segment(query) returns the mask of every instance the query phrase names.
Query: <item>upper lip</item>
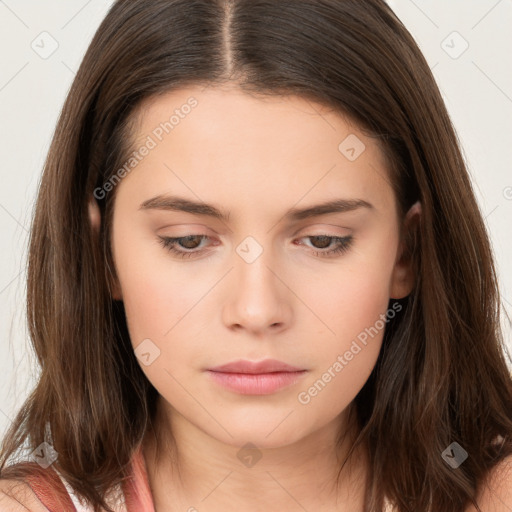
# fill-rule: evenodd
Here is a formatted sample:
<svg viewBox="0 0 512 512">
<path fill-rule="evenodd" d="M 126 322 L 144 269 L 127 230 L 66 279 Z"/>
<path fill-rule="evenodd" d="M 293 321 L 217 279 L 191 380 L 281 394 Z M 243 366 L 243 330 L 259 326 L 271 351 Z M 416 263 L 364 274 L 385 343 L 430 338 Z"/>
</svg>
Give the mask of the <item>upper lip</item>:
<svg viewBox="0 0 512 512">
<path fill-rule="evenodd" d="M 276 372 L 293 372 L 302 371 L 303 369 L 292 366 L 280 361 L 272 359 L 267 359 L 261 361 L 255 362 L 247 360 L 239 360 L 215 367 L 209 368 L 210 371 L 218 372 L 231 373 L 260 374 Z"/>
</svg>

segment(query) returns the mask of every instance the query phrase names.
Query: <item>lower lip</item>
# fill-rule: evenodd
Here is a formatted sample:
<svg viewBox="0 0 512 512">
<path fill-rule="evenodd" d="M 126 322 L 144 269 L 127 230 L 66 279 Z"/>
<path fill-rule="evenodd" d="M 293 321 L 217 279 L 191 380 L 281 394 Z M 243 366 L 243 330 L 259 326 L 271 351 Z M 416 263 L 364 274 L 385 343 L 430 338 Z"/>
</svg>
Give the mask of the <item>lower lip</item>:
<svg viewBox="0 0 512 512">
<path fill-rule="evenodd" d="M 263 374 L 254 374 L 234 373 L 218 372 L 209 370 L 208 372 L 215 381 L 222 386 L 230 390 L 241 394 L 254 395 L 264 395 L 271 394 L 294 384 L 306 373 L 306 370 L 293 372 L 275 372 Z"/>
</svg>

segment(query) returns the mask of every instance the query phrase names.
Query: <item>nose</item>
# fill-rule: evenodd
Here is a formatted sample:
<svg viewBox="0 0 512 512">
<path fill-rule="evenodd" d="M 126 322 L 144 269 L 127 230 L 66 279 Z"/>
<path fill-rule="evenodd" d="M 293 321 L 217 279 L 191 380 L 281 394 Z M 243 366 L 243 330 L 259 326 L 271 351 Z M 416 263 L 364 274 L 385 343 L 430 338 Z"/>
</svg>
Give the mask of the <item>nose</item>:
<svg viewBox="0 0 512 512">
<path fill-rule="evenodd" d="M 272 258 L 270 251 L 264 251 L 255 261 L 249 262 L 235 255 L 235 269 L 231 273 L 225 304 L 223 310 L 223 322 L 231 330 L 245 330 L 253 334 L 268 334 L 280 332 L 290 326 L 292 315 L 290 300 L 292 293 L 286 285 L 286 277 Z"/>
</svg>

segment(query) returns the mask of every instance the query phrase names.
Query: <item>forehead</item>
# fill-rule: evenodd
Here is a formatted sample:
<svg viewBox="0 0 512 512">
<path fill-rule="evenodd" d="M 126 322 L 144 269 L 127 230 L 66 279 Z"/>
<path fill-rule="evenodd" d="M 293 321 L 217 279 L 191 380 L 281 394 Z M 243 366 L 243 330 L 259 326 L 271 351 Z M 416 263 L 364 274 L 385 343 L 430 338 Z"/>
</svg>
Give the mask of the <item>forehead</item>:
<svg viewBox="0 0 512 512">
<path fill-rule="evenodd" d="M 154 132 L 159 139 L 159 133 L 165 138 L 171 133 L 174 139 L 179 138 L 181 132 L 194 132 L 195 140 L 205 142 L 221 136 L 230 135 L 233 143 L 242 144 L 246 150 L 260 142 L 273 149 L 280 144 L 300 146 L 307 142 L 308 148 L 321 139 L 335 144 L 344 133 L 362 135 L 361 129 L 345 114 L 309 99 L 297 95 L 283 96 L 266 96 L 249 94 L 232 85 L 225 85 L 221 87 L 208 87 L 194 86 L 165 93 L 145 100 L 136 110 L 134 117 L 136 121 L 133 135 L 139 138 Z"/>
<path fill-rule="evenodd" d="M 311 202 L 346 196 L 361 197 L 372 202 L 378 208 L 394 203 L 394 197 L 383 152 L 375 139 L 369 137 L 348 117 L 325 106 L 300 96 L 252 96 L 232 86 L 210 88 L 197 86 L 172 91 L 145 101 L 137 110 L 132 130 L 132 151 L 136 151 L 151 140 L 151 148 L 123 182 L 130 182 L 145 198 L 178 189 L 189 196 L 217 202 L 232 203 L 243 196 L 245 203 L 262 206 L 261 200 L 284 201 L 289 207 L 304 198 Z"/>
</svg>

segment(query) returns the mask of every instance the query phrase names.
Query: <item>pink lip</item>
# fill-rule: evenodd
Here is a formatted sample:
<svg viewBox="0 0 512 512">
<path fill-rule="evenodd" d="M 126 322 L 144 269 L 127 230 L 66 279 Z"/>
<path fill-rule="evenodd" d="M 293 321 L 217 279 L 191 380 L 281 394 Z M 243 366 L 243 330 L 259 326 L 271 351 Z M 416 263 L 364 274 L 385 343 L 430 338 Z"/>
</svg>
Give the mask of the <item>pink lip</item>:
<svg viewBox="0 0 512 512">
<path fill-rule="evenodd" d="M 217 383 L 226 388 L 241 394 L 261 395 L 270 394 L 294 384 L 308 371 L 287 364 L 276 360 L 269 359 L 258 362 L 253 362 L 245 360 L 239 360 L 223 365 L 208 369 L 208 372 Z"/>
</svg>

